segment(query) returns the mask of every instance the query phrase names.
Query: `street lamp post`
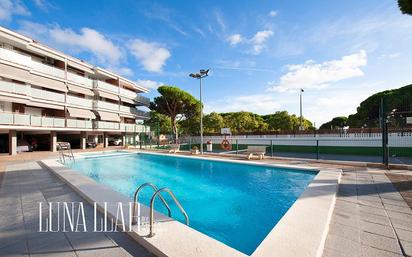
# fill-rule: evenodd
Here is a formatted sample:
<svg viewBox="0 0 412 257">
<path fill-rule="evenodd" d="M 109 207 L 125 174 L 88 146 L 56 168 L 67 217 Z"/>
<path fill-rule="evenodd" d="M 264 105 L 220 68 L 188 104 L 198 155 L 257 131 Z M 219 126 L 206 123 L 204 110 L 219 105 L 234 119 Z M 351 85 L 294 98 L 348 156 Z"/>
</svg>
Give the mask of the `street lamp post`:
<svg viewBox="0 0 412 257">
<path fill-rule="evenodd" d="M 207 77 L 208 75 L 209 69 L 206 70 L 202 69 L 198 72 L 200 73 L 192 73 L 188 75 L 191 77 L 197 79 L 199 79 L 200 83 L 200 151 L 202 155 L 203 153 L 203 115 L 202 96 L 202 78 Z"/>
<path fill-rule="evenodd" d="M 303 122 L 302 107 L 302 94 L 304 91 L 301 87 L 300 92 L 300 129 L 302 132 L 303 128 Z"/>
</svg>

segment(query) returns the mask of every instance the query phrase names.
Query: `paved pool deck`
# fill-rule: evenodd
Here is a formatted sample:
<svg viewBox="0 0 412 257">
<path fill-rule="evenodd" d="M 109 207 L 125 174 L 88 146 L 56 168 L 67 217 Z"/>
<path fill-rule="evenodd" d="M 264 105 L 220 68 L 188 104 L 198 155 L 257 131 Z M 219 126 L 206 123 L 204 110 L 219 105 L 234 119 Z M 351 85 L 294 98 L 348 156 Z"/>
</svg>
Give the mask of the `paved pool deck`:
<svg viewBox="0 0 412 257">
<path fill-rule="evenodd" d="M 86 232 L 79 233 L 73 232 L 66 232 L 42 233 L 38 232 L 39 207 L 38 202 L 42 202 L 44 206 L 49 202 L 83 202 L 85 206 L 86 217 L 93 217 L 93 208 L 67 185 L 47 170 L 43 168 L 35 161 L 28 161 L 7 165 L 0 189 L 0 256 L 119 256 L 139 256 L 146 257 L 153 256 L 126 234 L 117 232 L 102 233 Z M 89 232 L 93 229 L 91 221 L 86 223 Z M 47 215 L 47 206 L 42 213 Z M 60 232 L 62 229 L 62 224 L 60 224 Z M 103 218 L 99 213 L 98 217 Z"/>
<path fill-rule="evenodd" d="M 37 202 L 62 201 L 83 201 L 87 207 L 85 211 L 92 212 L 91 206 L 76 193 L 66 184 L 38 164 L 36 159 L 55 158 L 55 154 L 41 154 L 20 156 L 20 158 L 0 159 L 0 174 L 2 167 L 6 170 L 0 182 L 0 256 L 153 256 L 124 233 L 37 233 L 38 206 Z M 310 163 L 303 161 L 276 160 L 266 159 L 268 163 L 301 165 L 305 166 L 340 167 L 344 170 L 339 187 L 336 203 L 322 256 L 412 256 L 412 211 L 404 197 L 412 194 L 412 171 L 399 171 L 395 172 L 396 179 L 389 180 L 383 170 L 365 168 L 347 165 Z"/>
</svg>

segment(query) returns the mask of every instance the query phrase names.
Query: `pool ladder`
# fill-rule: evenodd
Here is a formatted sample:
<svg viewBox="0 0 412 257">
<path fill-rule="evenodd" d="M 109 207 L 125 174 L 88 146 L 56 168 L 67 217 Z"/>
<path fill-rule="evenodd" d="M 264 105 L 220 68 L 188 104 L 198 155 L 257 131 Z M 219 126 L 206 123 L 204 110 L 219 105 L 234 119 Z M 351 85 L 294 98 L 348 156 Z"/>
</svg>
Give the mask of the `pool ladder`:
<svg viewBox="0 0 412 257">
<path fill-rule="evenodd" d="M 58 143 L 59 149 L 59 159 L 64 165 L 66 160 L 65 157 L 68 157 L 70 161 L 71 160 L 75 161 L 74 154 L 73 156 L 73 151 L 72 151 L 70 143 L 66 142 L 60 142 L 62 143 Z M 67 150 L 67 154 L 64 153 L 64 150 Z"/>
<path fill-rule="evenodd" d="M 132 220 L 132 224 L 136 224 L 137 223 L 136 210 L 138 199 L 139 192 L 145 187 L 150 187 L 153 189 L 154 193 L 151 198 L 150 203 L 150 220 L 149 218 L 150 230 L 149 237 L 153 237 L 155 235 L 153 231 L 154 215 L 154 203 L 157 196 L 158 196 L 168 211 L 168 216 L 171 217 L 171 210 L 169 206 L 166 201 L 161 194 L 161 192 L 167 192 L 172 198 L 182 213 L 185 217 L 186 225 L 189 225 L 189 218 L 186 212 L 174 194 L 170 189 L 165 187 L 163 188 L 158 189 L 153 183 L 145 183 L 140 186 L 137 189 L 134 194 L 133 210 Z"/>
</svg>

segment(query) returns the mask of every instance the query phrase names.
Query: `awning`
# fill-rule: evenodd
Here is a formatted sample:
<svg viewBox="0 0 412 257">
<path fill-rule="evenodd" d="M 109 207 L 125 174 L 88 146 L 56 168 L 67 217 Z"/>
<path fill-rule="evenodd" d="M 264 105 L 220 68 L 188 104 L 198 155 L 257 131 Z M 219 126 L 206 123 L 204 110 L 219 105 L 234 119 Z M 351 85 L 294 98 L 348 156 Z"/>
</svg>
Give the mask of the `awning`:
<svg viewBox="0 0 412 257">
<path fill-rule="evenodd" d="M 114 113 L 99 111 L 98 110 L 99 117 L 100 115 L 101 120 L 108 121 L 113 121 L 120 122 L 120 118 L 118 114 Z"/>
<path fill-rule="evenodd" d="M 70 84 L 67 85 L 69 91 L 79 93 L 90 96 L 94 96 L 94 92 L 92 90 L 88 89 L 78 86 Z"/>
<path fill-rule="evenodd" d="M 124 102 L 132 104 L 135 104 L 135 101 L 129 98 L 124 97 L 120 97 L 121 101 Z"/>
<path fill-rule="evenodd" d="M 27 70 L 21 69 L 13 66 L 0 63 L 0 76 L 21 81 L 29 81 L 30 75 L 29 71 Z"/>
<path fill-rule="evenodd" d="M 89 119 L 96 119 L 96 117 L 94 113 L 92 111 L 81 109 L 69 107 L 67 107 L 67 109 L 69 113 L 70 117 L 82 118 Z"/>
<path fill-rule="evenodd" d="M 100 96 L 106 98 L 111 99 L 117 101 L 119 101 L 119 97 L 117 95 L 108 93 L 102 91 L 98 91 Z"/>
<path fill-rule="evenodd" d="M 52 79 L 45 77 L 39 75 L 31 74 L 30 79 L 31 83 L 35 85 L 59 91 L 66 92 L 68 91 L 66 87 L 64 82 Z"/>
<path fill-rule="evenodd" d="M 31 101 L 26 104 L 29 106 L 40 107 L 45 108 L 61 110 L 64 110 L 64 106 L 52 104 L 46 103 L 44 103 Z"/>
<path fill-rule="evenodd" d="M 136 116 L 132 114 L 130 114 L 120 113 L 120 116 L 123 117 L 132 118 L 136 118 Z"/>
<path fill-rule="evenodd" d="M 88 67 L 91 65 L 79 63 L 71 60 L 68 60 L 67 65 L 68 65 L 77 69 L 90 73 L 94 73 L 93 69 L 92 67 Z"/>
<path fill-rule="evenodd" d="M 24 104 L 26 104 L 30 101 L 27 99 L 19 98 L 12 96 L 14 97 L 4 96 L 0 96 L 0 101 L 9 102 L 19 103 Z"/>
</svg>

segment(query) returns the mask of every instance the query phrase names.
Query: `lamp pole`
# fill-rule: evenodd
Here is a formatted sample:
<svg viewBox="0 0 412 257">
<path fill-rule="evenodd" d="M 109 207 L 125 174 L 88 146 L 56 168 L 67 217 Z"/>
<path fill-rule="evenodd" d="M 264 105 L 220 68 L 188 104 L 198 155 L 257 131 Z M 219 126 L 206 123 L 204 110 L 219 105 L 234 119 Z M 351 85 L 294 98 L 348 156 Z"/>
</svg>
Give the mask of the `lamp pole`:
<svg viewBox="0 0 412 257">
<path fill-rule="evenodd" d="M 300 92 L 300 129 L 302 132 L 303 128 L 303 122 L 302 107 L 302 94 L 304 91 L 301 87 Z"/>
<path fill-rule="evenodd" d="M 207 77 L 208 75 L 209 69 L 206 70 L 202 69 L 201 69 L 199 73 L 192 73 L 188 75 L 191 77 L 197 79 L 199 79 L 200 85 L 200 153 L 203 154 L 203 114 L 202 95 L 202 78 Z"/>
</svg>

